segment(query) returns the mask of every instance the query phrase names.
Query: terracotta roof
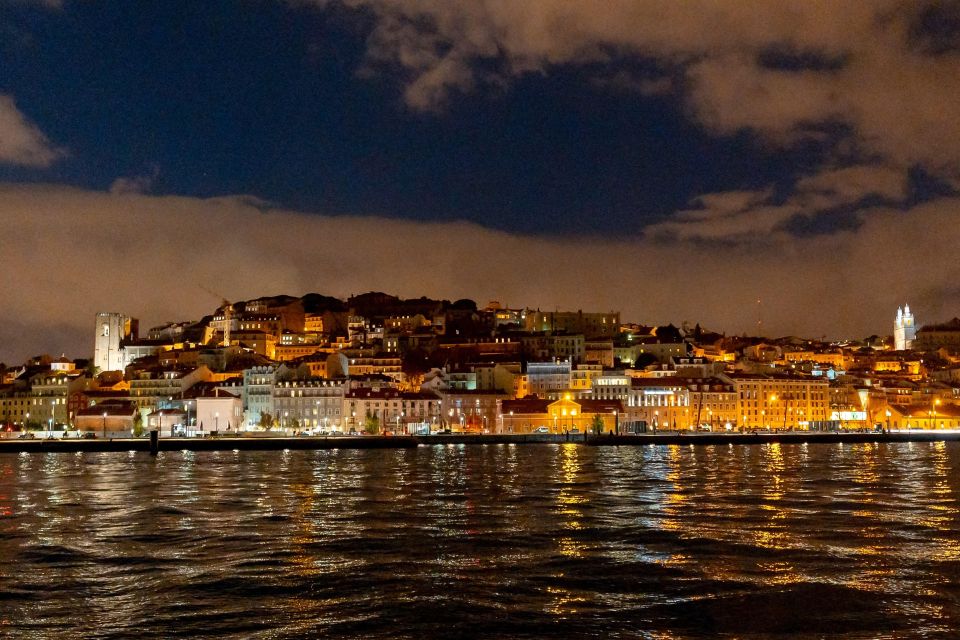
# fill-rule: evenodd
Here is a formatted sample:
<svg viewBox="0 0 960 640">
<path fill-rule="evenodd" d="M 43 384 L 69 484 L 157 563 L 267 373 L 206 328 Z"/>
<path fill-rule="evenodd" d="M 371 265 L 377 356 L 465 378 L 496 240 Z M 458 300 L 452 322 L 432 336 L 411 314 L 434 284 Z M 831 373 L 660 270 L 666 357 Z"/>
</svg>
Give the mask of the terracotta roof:
<svg viewBox="0 0 960 640">
<path fill-rule="evenodd" d="M 515 414 L 536 414 L 547 413 L 547 407 L 552 401 L 546 399 L 542 399 L 534 396 L 521 399 L 511 400 L 504 400 L 501 404 L 501 413 L 506 414 L 511 412 Z"/>
<path fill-rule="evenodd" d="M 76 416 L 101 416 L 105 413 L 109 416 L 122 416 L 126 417 L 134 414 L 136 410 L 135 403 L 128 401 L 107 401 L 78 411 Z"/>
</svg>

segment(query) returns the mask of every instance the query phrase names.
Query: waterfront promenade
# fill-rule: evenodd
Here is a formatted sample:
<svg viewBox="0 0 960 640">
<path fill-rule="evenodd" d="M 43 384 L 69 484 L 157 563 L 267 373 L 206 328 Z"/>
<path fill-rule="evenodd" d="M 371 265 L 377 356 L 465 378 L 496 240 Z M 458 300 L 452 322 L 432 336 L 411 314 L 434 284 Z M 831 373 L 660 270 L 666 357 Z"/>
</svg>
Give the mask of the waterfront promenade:
<svg viewBox="0 0 960 640">
<path fill-rule="evenodd" d="M 751 445 L 777 443 L 875 443 L 953 441 L 960 440 L 960 431 L 912 431 L 878 432 L 772 432 L 750 433 L 669 433 L 626 435 L 602 434 L 490 434 L 482 435 L 450 434 L 423 436 L 253 437 L 187 438 L 160 438 L 157 443 L 157 451 L 216 451 L 356 449 L 401 449 L 432 445 L 480 445 L 503 444 L 527 445 L 569 443 L 590 446 L 700 445 Z M 112 439 L 14 439 L 0 440 L 0 453 L 151 451 L 150 438 L 116 438 Z"/>
</svg>

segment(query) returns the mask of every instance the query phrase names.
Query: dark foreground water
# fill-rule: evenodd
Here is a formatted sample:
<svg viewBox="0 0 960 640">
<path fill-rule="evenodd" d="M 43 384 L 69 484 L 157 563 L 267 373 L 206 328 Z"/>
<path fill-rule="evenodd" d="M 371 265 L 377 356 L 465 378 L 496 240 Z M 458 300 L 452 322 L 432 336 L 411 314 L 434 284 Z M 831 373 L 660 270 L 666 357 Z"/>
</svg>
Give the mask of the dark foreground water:
<svg viewBox="0 0 960 640">
<path fill-rule="evenodd" d="M 332 451 L 133 454 L 25 454 L 0 456 L 0 635 L 11 637 L 196 637 L 289 638 L 329 636 L 362 638 L 587 637 L 607 638 L 784 637 L 911 638 L 960 637 L 960 443 L 591 448 L 577 445 L 421 447 L 415 450 Z"/>
</svg>

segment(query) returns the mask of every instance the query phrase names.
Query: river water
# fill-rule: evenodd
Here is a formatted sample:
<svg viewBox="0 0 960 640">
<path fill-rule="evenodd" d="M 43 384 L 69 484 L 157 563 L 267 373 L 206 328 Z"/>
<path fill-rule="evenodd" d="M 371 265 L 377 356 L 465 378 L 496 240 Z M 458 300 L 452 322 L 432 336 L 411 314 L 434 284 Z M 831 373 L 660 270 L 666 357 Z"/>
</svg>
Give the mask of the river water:
<svg viewBox="0 0 960 640">
<path fill-rule="evenodd" d="M 938 443 L 592 447 L 573 445 L 424 446 L 413 450 L 176 453 L 10 454 L 0 456 L 0 636 L 33 638 L 302 637 L 401 638 L 729 638 L 820 637 L 863 638 L 960 637 L 960 443 Z"/>
</svg>

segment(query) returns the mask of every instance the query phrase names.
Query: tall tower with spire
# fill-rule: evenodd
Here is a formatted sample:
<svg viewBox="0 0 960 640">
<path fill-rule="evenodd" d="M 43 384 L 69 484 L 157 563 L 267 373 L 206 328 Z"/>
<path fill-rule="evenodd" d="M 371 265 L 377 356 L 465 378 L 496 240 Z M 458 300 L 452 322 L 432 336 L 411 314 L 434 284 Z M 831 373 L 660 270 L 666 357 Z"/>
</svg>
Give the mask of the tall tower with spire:
<svg viewBox="0 0 960 640">
<path fill-rule="evenodd" d="M 908 303 L 902 308 L 898 307 L 894 330 L 894 335 L 895 349 L 899 351 L 911 349 L 916 336 L 916 329 L 915 318 L 911 312 Z"/>
</svg>

